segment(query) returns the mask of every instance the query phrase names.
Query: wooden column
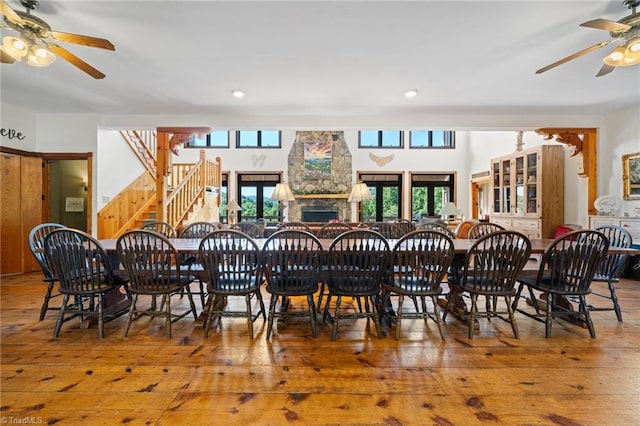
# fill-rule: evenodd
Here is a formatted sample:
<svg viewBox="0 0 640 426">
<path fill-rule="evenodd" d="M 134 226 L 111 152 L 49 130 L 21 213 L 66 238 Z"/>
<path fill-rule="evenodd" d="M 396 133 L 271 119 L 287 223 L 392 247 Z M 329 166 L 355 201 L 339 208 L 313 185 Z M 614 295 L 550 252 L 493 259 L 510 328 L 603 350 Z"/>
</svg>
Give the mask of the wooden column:
<svg viewBox="0 0 640 426">
<path fill-rule="evenodd" d="M 597 129 L 593 128 L 542 128 L 535 131 L 537 133 L 545 136 L 545 139 L 554 139 L 558 142 L 569 145 L 573 148 L 572 157 L 582 153 L 582 163 L 579 167 L 577 175 L 588 178 L 588 200 L 587 215 L 596 215 L 594 204 L 597 194 Z"/>
</svg>

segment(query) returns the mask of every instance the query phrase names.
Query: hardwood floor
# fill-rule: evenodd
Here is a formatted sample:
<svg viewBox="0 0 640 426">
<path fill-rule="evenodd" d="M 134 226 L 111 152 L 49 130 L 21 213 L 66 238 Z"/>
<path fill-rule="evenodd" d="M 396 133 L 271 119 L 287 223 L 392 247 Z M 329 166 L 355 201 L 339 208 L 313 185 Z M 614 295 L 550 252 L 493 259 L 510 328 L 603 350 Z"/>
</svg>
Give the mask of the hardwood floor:
<svg viewBox="0 0 640 426">
<path fill-rule="evenodd" d="M 480 331 L 469 341 L 465 324 L 450 316 L 446 322 L 447 340 L 441 341 L 435 324 L 405 319 L 399 342 L 390 335 L 380 341 L 366 330 L 366 320 L 341 322 L 337 341 L 330 342 L 330 325 L 320 325 L 318 339 L 312 339 L 308 323 L 298 320 L 276 330 L 271 342 L 265 341 L 266 325 L 260 318 L 255 324 L 255 340 L 249 340 L 245 319 L 223 319 L 222 330 L 212 331 L 207 340 L 189 317 L 174 324 L 172 339 L 165 338 L 162 320 L 143 318 L 133 322 L 128 338 L 122 338 L 123 316 L 105 325 L 105 339 L 99 339 L 96 328 L 83 329 L 75 319 L 63 325 L 59 339 L 51 339 L 57 312 L 50 311 L 43 322 L 37 321 L 45 287 L 39 273 L 1 278 L 1 423 L 211 425 L 223 424 L 262 425 L 296 424 L 427 425 L 519 424 L 526 425 L 637 425 L 640 414 L 638 391 L 640 384 L 640 281 L 623 280 L 617 287 L 625 321 L 618 324 L 613 311 L 592 313 L 598 338 L 590 339 L 587 330 L 563 321 L 554 322 L 551 339 L 544 339 L 544 325 L 518 314 L 520 340 L 514 339 L 508 322 L 480 320 Z M 174 309 L 183 308 L 187 298 L 174 304 Z M 244 300 L 231 300 L 229 304 L 243 304 Z M 605 301 L 589 299 L 594 305 Z"/>
</svg>

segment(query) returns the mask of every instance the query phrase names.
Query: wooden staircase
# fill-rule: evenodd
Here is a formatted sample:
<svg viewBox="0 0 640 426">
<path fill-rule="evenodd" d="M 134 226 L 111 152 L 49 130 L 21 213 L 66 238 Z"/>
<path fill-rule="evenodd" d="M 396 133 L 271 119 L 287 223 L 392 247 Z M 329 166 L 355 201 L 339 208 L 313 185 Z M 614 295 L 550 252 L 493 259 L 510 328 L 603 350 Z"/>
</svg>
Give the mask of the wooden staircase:
<svg viewBox="0 0 640 426">
<path fill-rule="evenodd" d="M 199 160 L 196 164 L 180 163 L 170 164 L 169 156 L 175 145 L 184 141 L 189 131 L 193 134 L 193 129 L 171 128 L 171 132 L 162 132 L 160 127 L 157 131 L 121 131 L 122 136 L 128 143 L 144 167 L 146 171 L 109 202 L 98 214 L 98 239 L 116 238 L 127 230 L 139 227 L 149 221 L 166 221 L 177 229 L 192 218 L 207 201 L 205 195 L 207 187 L 220 187 L 222 179 L 220 156 L 214 162 L 206 158 L 205 150 L 201 150 Z M 213 201 L 219 205 L 219 198 Z M 181 137 L 174 140 L 176 134 Z M 202 131 L 203 127 L 196 130 Z"/>
</svg>

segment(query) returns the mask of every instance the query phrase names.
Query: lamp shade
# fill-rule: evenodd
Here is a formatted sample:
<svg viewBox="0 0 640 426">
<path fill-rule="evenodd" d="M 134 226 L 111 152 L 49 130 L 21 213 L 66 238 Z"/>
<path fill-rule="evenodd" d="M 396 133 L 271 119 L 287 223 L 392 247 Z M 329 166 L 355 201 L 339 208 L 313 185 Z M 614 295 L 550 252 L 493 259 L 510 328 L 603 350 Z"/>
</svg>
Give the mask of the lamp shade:
<svg viewBox="0 0 640 426">
<path fill-rule="evenodd" d="M 278 183 L 275 187 L 270 199 L 277 201 L 294 201 L 295 198 L 287 183 Z"/>
<path fill-rule="evenodd" d="M 54 60 L 55 62 L 56 57 L 49 49 L 44 46 L 34 44 L 30 47 L 27 59 L 27 64 L 31 66 L 42 67 L 50 65 Z"/>
<path fill-rule="evenodd" d="M 456 216 L 460 213 L 460 209 L 457 208 L 455 204 L 451 202 L 446 202 L 443 206 L 440 212 L 440 215 L 444 217 L 452 216 Z"/>
<path fill-rule="evenodd" d="M 373 198 L 371 194 L 367 185 L 362 182 L 358 182 L 352 189 L 349 197 L 347 202 L 358 202 L 372 200 Z"/>
<path fill-rule="evenodd" d="M 607 56 L 603 58 L 603 62 L 608 65 L 616 67 L 621 66 L 631 66 L 640 63 L 640 38 L 637 37 L 630 40 L 627 44 L 623 44 L 619 46 Z"/>
<path fill-rule="evenodd" d="M 15 59 L 19 61 L 26 56 L 29 50 L 29 44 L 27 40 L 21 37 L 9 36 L 5 36 L 2 41 L 3 50 Z"/>
<path fill-rule="evenodd" d="M 242 210 L 240 206 L 236 201 L 232 199 L 229 202 L 227 205 L 227 211 L 231 212 L 235 212 L 240 211 Z"/>
</svg>

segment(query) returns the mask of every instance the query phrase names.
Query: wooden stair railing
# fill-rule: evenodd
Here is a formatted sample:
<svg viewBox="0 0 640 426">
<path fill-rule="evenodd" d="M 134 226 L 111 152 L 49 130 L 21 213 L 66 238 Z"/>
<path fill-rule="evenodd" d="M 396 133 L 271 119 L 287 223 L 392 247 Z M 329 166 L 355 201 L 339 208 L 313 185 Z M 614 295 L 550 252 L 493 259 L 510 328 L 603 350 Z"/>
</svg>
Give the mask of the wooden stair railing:
<svg viewBox="0 0 640 426">
<path fill-rule="evenodd" d="M 204 132 L 207 128 L 158 128 L 157 131 L 138 131 L 128 130 L 120 132 L 144 166 L 147 171 L 115 197 L 98 213 L 98 238 L 115 238 L 127 230 L 135 227 L 152 212 L 156 220 L 168 222 L 178 228 L 189 214 L 206 203 L 205 191 L 207 187 L 221 187 L 222 181 L 221 160 L 218 156 L 215 161 L 206 159 L 205 150 L 200 150 L 200 158 L 197 164 L 176 163 L 171 165 L 170 154 L 175 144 L 173 137 L 168 138 L 167 133 L 183 138 L 189 132 Z M 160 134 L 162 143 L 158 143 L 158 134 Z M 219 196 L 215 202 L 219 205 L 220 201 Z"/>
<path fill-rule="evenodd" d="M 144 167 L 154 176 L 156 175 L 156 162 L 157 140 L 157 136 L 155 131 L 143 130 L 144 131 L 132 130 L 124 130 L 119 132 L 128 143 Z"/>
<path fill-rule="evenodd" d="M 213 161 L 206 159 L 205 151 L 201 149 L 199 162 L 189 168 L 186 174 L 167 196 L 164 200 L 155 199 L 160 206 L 163 200 L 167 210 L 161 214 L 157 210 L 157 219 L 171 224 L 175 227 L 179 227 L 186 218 L 187 220 L 189 212 L 193 212 L 195 207 L 201 207 L 204 203 L 206 198 L 205 193 L 207 187 L 221 187 L 221 160 L 219 156 Z M 187 170 L 184 164 L 175 164 L 172 168 L 172 174 L 180 175 L 182 171 Z"/>
</svg>

